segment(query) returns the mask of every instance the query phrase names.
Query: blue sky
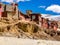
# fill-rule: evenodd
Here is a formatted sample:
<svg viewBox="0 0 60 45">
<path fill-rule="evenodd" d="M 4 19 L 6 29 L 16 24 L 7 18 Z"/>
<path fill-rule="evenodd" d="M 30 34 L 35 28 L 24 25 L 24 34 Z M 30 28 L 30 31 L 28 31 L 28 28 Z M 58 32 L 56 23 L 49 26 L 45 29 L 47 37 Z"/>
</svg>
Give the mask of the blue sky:
<svg viewBox="0 0 60 45">
<path fill-rule="evenodd" d="M 17 3 L 19 4 L 19 10 L 25 13 L 27 9 L 28 10 L 31 10 L 35 13 L 39 13 L 46 14 L 59 15 L 60 13 L 58 13 L 51 11 L 47 11 L 46 8 L 52 5 L 60 5 L 60 0 L 29 0 L 31 1 L 21 2 Z"/>
<path fill-rule="evenodd" d="M 60 0 L 21 0 L 18 4 L 18 9 L 24 13 L 26 13 L 26 10 L 32 10 L 34 14 L 35 13 L 48 14 L 56 15 L 60 15 Z"/>
</svg>

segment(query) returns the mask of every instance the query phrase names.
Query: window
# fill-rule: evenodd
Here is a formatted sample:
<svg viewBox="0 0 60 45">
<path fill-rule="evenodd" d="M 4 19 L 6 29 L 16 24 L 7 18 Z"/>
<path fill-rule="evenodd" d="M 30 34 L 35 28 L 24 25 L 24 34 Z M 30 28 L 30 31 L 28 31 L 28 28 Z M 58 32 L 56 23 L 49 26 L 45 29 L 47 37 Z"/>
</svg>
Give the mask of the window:
<svg viewBox="0 0 60 45">
<path fill-rule="evenodd" d="M 33 20 L 36 18 L 34 14 L 32 17 Z"/>
</svg>

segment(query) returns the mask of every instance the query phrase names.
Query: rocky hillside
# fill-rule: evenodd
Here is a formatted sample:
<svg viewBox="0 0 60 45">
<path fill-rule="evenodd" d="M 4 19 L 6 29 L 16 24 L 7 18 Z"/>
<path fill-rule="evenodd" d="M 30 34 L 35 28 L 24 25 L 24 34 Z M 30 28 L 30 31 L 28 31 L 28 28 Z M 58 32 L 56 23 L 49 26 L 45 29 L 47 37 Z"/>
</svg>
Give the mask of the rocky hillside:
<svg viewBox="0 0 60 45">
<path fill-rule="evenodd" d="M 5 37 L 3 36 L 8 37 L 16 37 L 25 39 L 26 38 L 33 39 L 37 39 L 50 40 L 56 40 L 60 41 L 60 32 L 56 32 L 50 29 L 51 30 L 47 29 L 44 29 L 40 27 L 39 26 L 39 25 L 34 22 L 30 21 L 32 22 L 29 21 L 21 20 L 12 19 L 2 18 L 0 20 L 0 36 L 1 36 Z"/>
</svg>

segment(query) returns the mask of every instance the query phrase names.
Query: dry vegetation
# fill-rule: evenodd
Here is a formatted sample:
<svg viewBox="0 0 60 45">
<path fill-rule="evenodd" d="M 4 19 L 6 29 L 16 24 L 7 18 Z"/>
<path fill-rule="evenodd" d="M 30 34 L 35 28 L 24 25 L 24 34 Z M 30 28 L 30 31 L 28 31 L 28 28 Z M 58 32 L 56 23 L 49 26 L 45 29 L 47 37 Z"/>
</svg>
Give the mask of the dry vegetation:
<svg viewBox="0 0 60 45">
<path fill-rule="evenodd" d="M 45 29 L 43 29 L 38 26 L 35 22 L 32 22 L 20 20 L 13 19 L 1 18 L 0 21 L 0 36 L 5 36 L 12 37 L 25 38 L 36 39 L 40 39 L 53 40 L 59 40 L 60 42 L 60 32 L 56 33 L 58 32 L 53 31 L 50 29 L 51 30 Z"/>
</svg>

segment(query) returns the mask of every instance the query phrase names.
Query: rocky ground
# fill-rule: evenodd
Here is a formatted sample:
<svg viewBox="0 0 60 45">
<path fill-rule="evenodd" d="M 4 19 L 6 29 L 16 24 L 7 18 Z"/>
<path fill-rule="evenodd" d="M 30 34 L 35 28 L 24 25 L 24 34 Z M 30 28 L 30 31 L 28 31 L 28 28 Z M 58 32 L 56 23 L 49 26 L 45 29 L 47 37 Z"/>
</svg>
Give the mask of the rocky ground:
<svg viewBox="0 0 60 45">
<path fill-rule="evenodd" d="M 34 22 L 27 21 L 23 20 L 9 19 L 5 18 L 1 18 L 0 21 L 0 36 L 7 37 L 15 37 L 25 39 L 38 39 L 36 40 L 40 39 L 45 40 L 49 40 L 60 41 L 60 32 L 56 32 L 52 30 L 44 29 L 43 30 L 40 26 L 39 28 L 39 25 Z"/>
</svg>

